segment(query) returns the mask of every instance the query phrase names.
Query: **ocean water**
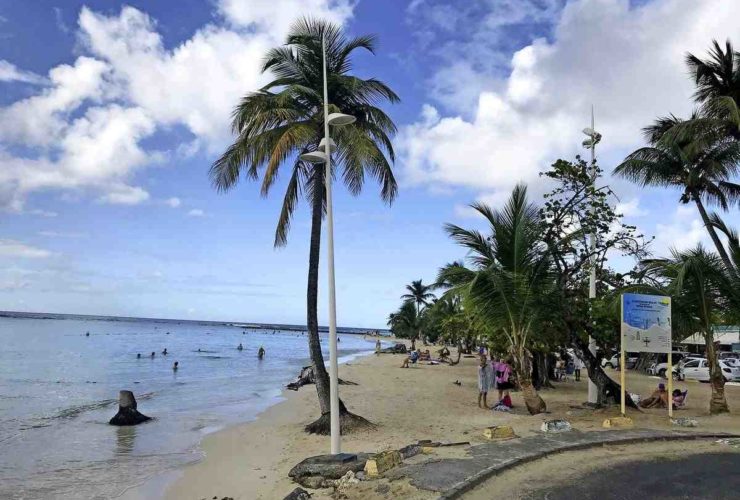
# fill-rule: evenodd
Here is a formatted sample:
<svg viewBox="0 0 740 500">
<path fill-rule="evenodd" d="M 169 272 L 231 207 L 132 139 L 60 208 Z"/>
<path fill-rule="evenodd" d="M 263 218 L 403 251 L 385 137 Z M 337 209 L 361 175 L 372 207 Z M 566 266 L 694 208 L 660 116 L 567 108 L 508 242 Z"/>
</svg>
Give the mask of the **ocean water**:
<svg viewBox="0 0 740 500">
<path fill-rule="evenodd" d="M 204 435 L 230 424 L 247 421 L 280 399 L 282 388 L 298 374 L 300 367 L 309 364 L 306 336 L 300 332 L 266 329 L 244 329 L 232 326 L 169 322 L 0 318 L 0 499 L 91 499 L 116 497 L 135 484 L 200 459 L 198 444 Z M 117 412 L 118 390 L 131 389 L 136 395 L 139 411 L 156 419 L 135 427 L 113 427 L 106 422 Z M 374 345 L 359 335 L 340 334 L 340 362 L 373 350 Z M 266 358 L 259 362 L 256 351 L 264 345 Z M 172 371 L 173 361 L 179 361 L 179 371 Z M 165 347 L 169 353 L 166 357 L 160 353 Z M 240 342 L 245 348 L 241 351 L 236 349 Z"/>
</svg>

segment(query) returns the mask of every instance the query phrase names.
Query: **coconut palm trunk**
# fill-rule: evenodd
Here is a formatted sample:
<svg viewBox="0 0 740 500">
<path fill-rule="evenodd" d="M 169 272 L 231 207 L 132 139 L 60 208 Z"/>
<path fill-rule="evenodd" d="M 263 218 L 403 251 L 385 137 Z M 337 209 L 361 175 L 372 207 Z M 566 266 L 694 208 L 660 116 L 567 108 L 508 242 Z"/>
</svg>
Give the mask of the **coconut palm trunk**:
<svg viewBox="0 0 740 500">
<path fill-rule="evenodd" d="M 324 362 L 320 341 L 318 326 L 318 286 L 323 208 L 324 170 L 322 166 L 316 165 L 313 172 L 313 177 L 311 181 L 314 185 L 311 207 L 312 212 L 307 286 L 307 319 L 308 339 L 310 356 L 314 372 L 316 389 L 322 416 L 330 412 L 330 401 L 329 378 Z"/>
<path fill-rule="evenodd" d="M 707 230 L 717 250 L 720 257 L 728 270 L 729 271 L 733 271 L 734 267 L 728 255 L 724 246 L 719 238 L 714 226 L 711 221 L 701 200 L 698 196 L 694 196 L 694 200 L 699 212 L 705 227 Z"/>
<path fill-rule="evenodd" d="M 546 404 L 537 392 L 532 381 L 532 374 L 533 370 L 531 353 L 523 346 L 515 346 L 512 350 L 513 368 L 527 408 L 531 415 L 542 413 L 546 411 Z"/>
<path fill-rule="evenodd" d="M 724 387 L 725 387 L 725 380 L 720 366 L 718 361 L 718 357 L 715 345 L 713 332 L 711 330 L 704 333 L 706 347 L 707 361 L 709 368 L 709 372 L 711 388 L 710 410 L 710 414 L 714 414 L 729 413 L 729 408 L 726 399 Z"/>
</svg>

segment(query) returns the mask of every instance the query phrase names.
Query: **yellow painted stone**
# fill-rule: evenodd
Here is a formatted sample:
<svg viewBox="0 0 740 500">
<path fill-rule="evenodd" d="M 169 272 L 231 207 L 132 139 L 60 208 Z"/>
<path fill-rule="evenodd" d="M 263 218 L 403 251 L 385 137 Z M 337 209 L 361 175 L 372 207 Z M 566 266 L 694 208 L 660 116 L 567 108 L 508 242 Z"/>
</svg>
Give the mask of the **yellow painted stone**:
<svg viewBox="0 0 740 500">
<path fill-rule="evenodd" d="M 513 428 L 510 426 L 495 426 L 484 429 L 483 434 L 487 439 L 504 439 L 516 437 Z"/>
<path fill-rule="evenodd" d="M 376 454 L 366 462 L 364 469 L 365 473 L 369 476 L 377 476 L 394 467 L 402 463 L 402 458 L 400 453 L 394 449 Z"/>
<path fill-rule="evenodd" d="M 430 454 L 434 452 L 435 448 L 431 447 L 422 447 L 421 450 L 423 454 Z"/>
<path fill-rule="evenodd" d="M 629 417 L 615 417 L 608 419 L 604 420 L 603 425 L 604 428 L 627 428 L 633 426 L 633 420 Z"/>
</svg>

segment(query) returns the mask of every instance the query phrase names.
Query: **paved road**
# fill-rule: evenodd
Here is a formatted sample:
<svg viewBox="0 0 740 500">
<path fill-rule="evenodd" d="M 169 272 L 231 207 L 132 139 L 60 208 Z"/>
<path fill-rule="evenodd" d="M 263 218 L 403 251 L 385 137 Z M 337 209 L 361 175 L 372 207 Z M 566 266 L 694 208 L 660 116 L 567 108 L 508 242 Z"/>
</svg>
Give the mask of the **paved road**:
<svg viewBox="0 0 740 500">
<path fill-rule="evenodd" d="M 609 469 L 595 470 L 584 476 L 577 482 L 571 482 L 546 489 L 536 491 L 524 498 L 531 500 L 577 500 L 692 499 L 740 499 L 740 453 L 729 452 L 693 455 L 680 459 L 664 459 L 624 463 Z"/>
</svg>

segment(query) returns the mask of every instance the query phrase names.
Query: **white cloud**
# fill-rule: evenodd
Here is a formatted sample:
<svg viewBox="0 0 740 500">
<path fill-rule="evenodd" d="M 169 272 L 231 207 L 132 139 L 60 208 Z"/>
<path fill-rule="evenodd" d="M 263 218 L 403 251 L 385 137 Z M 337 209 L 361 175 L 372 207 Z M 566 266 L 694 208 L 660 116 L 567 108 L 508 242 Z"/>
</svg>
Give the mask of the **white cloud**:
<svg viewBox="0 0 740 500">
<path fill-rule="evenodd" d="M 57 217 L 58 213 L 53 211 L 49 211 L 40 209 L 33 209 L 27 212 L 30 214 L 45 217 Z"/>
<path fill-rule="evenodd" d="M 136 205 L 148 200 L 150 196 L 148 192 L 139 187 L 133 187 L 122 185 L 115 190 L 99 198 L 98 201 L 109 204 L 128 205 Z"/>
<path fill-rule="evenodd" d="M 540 172 L 557 158 L 580 152 L 581 130 L 588 122 L 591 103 L 596 105 L 597 128 L 604 135 L 599 153 L 603 163 L 622 158 L 627 149 L 641 145 L 640 129 L 658 116 L 669 113 L 687 114 L 692 106 L 693 85 L 686 73 L 684 58 L 686 51 L 704 55 L 712 39 L 740 38 L 740 28 L 735 21 L 740 17 L 740 2 L 723 2 L 687 0 L 659 0 L 632 8 L 627 0 L 574 0 L 567 4 L 555 26 L 551 41 L 539 39 L 515 52 L 510 61 L 510 73 L 504 78 L 496 78 L 494 73 L 483 73 L 491 78 L 490 90 L 480 92 L 473 115 L 461 106 L 455 113 L 443 115 L 436 109 L 425 108 L 419 121 L 401 129 L 398 144 L 406 181 L 416 185 L 466 187 L 494 194 L 509 190 L 518 180 L 536 184 Z M 489 34 L 495 37 L 498 27 L 484 24 L 471 27 L 473 40 Z M 464 89 L 468 81 L 458 80 L 458 87 Z"/>
<path fill-rule="evenodd" d="M 203 217 L 205 216 L 205 212 L 201 209 L 191 209 L 187 214 L 188 216 L 193 217 Z"/>
<path fill-rule="evenodd" d="M 706 229 L 698 214 L 696 207 L 692 205 L 680 205 L 676 209 L 670 220 L 665 223 L 657 223 L 655 227 L 655 239 L 650 249 L 656 257 L 668 257 L 671 249 L 682 250 L 690 249 L 701 243 L 709 250 L 714 251 L 714 247 L 711 243 Z"/>
<path fill-rule="evenodd" d="M 35 84 L 44 84 L 47 82 L 45 78 L 32 72 L 21 70 L 14 65 L 5 60 L 0 60 L 0 82 L 19 82 Z"/>
<path fill-rule="evenodd" d="M 72 191 L 75 196 L 94 190 L 100 202 L 136 205 L 150 197 L 143 188 L 130 185 L 138 169 L 163 160 L 170 153 L 147 150 L 140 143 L 158 131 L 181 125 L 193 134 L 172 148 L 177 155 L 190 156 L 203 147 L 212 152 L 220 150 L 231 138 L 229 127 L 231 111 L 245 93 L 259 88 L 270 77 L 259 72 L 266 50 L 282 43 L 291 20 L 305 14 L 321 15 L 342 23 L 351 16 L 354 2 L 350 0 L 277 0 L 269 1 L 224 0 L 217 2 L 218 20 L 203 26 L 188 39 L 171 49 L 164 46 L 155 21 L 145 13 L 125 5 L 118 14 L 105 15 L 83 6 L 78 19 L 81 56 L 73 63 L 57 66 L 49 71 L 48 85 L 34 95 L 0 109 L 0 207 L 21 212 L 28 194 L 49 189 Z M 33 77 L 2 60 L 0 75 L 15 79 Z"/>
<path fill-rule="evenodd" d="M 15 240 L 7 239 L 0 239 L 0 257 L 25 258 L 30 258 L 34 259 L 39 258 L 46 258 L 52 255 L 50 251 L 31 246 Z"/>
<path fill-rule="evenodd" d="M 86 233 L 78 232 L 69 232 L 48 230 L 38 231 L 38 235 L 50 238 L 63 238 L 68 239 L 84 238 L 90 236 Z"/>
<path fill-rule="evenodd" d="M 638 198 L 633 198 L 627 201 L 623 202 L 618 202 L 615 208 L 616 213 L 621 214 L 625 217 L 641 217 L 648 214 L 649 212 L 640 207 L 640 202 Z"/>
<path fill-rule="evenodd" d="M 176 197 L 172 197 L 168 199 L 163 202 L 168 206 L 172 208 L 176 208 L 180 206 L 182 201 L 178 198 Z"/>
</svg>

